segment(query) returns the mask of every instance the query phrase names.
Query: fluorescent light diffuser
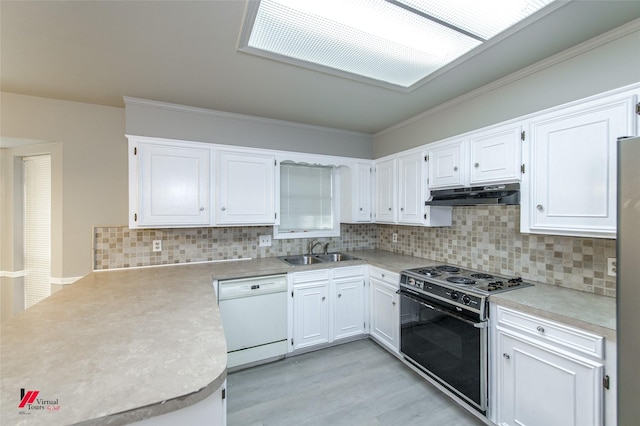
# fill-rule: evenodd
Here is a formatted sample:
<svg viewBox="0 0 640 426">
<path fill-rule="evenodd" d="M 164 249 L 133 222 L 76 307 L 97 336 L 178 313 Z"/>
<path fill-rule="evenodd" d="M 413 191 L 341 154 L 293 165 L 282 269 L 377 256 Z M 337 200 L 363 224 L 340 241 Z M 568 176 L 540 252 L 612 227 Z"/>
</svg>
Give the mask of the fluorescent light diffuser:
<svg viewBox="0 0 640 426">
<path fill-rule="evenodd" d="M 240 50 L 352 78 L 403 89 L 409 88 L 429 75 L 545 6 L 554 0 L 314 0 L 263 0 L 251 3 L 243 32 Z"/>
</svg>

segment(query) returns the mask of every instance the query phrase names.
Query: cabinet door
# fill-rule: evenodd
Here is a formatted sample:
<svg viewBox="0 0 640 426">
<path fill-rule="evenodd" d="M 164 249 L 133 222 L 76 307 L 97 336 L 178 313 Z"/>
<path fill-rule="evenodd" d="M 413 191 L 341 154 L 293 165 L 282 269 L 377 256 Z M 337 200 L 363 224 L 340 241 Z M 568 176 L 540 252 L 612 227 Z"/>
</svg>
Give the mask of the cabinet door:
<svg viewBox="0 0 640 426">
<path fill-rule="evenodd" d="M 464 159 L 464 150 L 465 144 L 463 140 L 453 141 L 442 144 L 432 144 L 436 146 L 429 145 L 428 155 L 429 163 L 429 189 L 457 187 L 464 186 L 465 180 L 465 172 L 463 167 Z"/>
<path fill-rule="evenodd" d="M 395 352 L 399 352 L 399 320 L 398 297 L 396 293 L 396 288 L 387 284 L 375 278 L 370 278 L 370 334 L 380 342 Z"/>
<path fill-rule="evenodd" d="M 334 281 L 334 310 L 333 308 L 334 327 L 333 338 L 338 339 L 363 334 L 365 327 L 364 304 L 364 281 L 363 277 L 355 277 L 335 280 Z"/>
<path fill-rule="evenodd" d="M 369 163 L 357 163 L 347 166 L 340 167 L 341 192 L 341 222 L 346 223 L 371 222 L 372 218 L 372 165 Z"/>
<path fill-rule="evenodd" d="M 418 153 L 399 157 L 398 160 L 399 182 L 398 189 L 399 200 L 398 205 L 399 210 L 398 217 L 398 222 L 402 223 L 419 224 L 424 224 L 424 204 L 425 200 L 424 169 L 425 162 L 423 153 Z"/>
<path fill-rule="evenodd" d="M 218 151 L 219 175 L 219 193 L 216 222 L 218 224 L 273 224 L 275 220 L 274 188 L 275 184 L 275 158 L 269 155 L 253 154 L 244 152 Z"/>
<path fill-rule="evenodd" d="M 589 360 L 568 354 L 509 333 L 499 332 L 498 385 L 498 425 L 545 426 L 591 426 L 602 425 L 603 414 L 602 365 Z"/>
<path fill-rule="evenodd" d="M 531 172 L 522 190 L 528 192 L 528 196 L 523 192 L 522 207 L 522 231 L 540 233 L 615 238 L 616 226 L 616 173 L 617 168 L 616 143 L 618 137 L 633 134 L 633 97 L 627 96 L 623 98 L 595 102 L 552 113 L 533 119 L 530 125 L 529 158 L 525 165 Z"/>
<path fill-rule="evenodd" d="M 493 183 L 512 182 L 520 180 L 521 150 L 521 127 L 519 124 L 500 127 L 472 135 L 469 141 L 470 147 L 470 162 L 471 166 L 470 185 L 480 185 L 484 183 Z"/>
<path fill-rule="evenodd" d="M 130 146 L 130 203 L 132 200 L 130 223 L 130 227 L 163 227 L 172 226 L 176 227 L 210 225 L 210 169 L 211 153 L 210 149 L 184 145 L 157 144 L 131 141 Z"/>
<path fill-rule="evenodd" d="M 328 281 L 323 281 L 298 285 L 294 285 L 293 310 L 293 350 L 306 347 L 329 342 L 329 320 Z"/>
<path fill-rule="evenodd" d="M 395 210 L 396 188 L 396 164 L 395 159 L 392 159 L 376 163 L 375 185 L 376 197 L 376 222 L 396 222 L 397 215 Z"/>
</svg>

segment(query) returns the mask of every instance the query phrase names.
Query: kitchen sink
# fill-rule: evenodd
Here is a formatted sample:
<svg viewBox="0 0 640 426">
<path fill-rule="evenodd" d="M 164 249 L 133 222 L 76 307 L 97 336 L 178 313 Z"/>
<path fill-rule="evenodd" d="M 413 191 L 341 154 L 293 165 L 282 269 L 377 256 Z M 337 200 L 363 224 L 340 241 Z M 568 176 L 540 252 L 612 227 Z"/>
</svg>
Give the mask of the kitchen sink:
<svg viewBox="0 0 640 426">
<path fill-rule="evenodd" d="M 340 253 L 327 253 L 329 254 L 306 255 L 302 255 L 282 256 L 278 258 L 288 264 L 292 266 L 303 265 L 309 265 L 319 263 L 329 263 L 353 260 L 360 260 L 357 258 L 346 254 Z"/>
<path fill-rule="evenodd" d="M 357 260 L 358 259 L 354 257 L 346 254 L 340 253 L 330 253 L 328 254 L 316 255 L 316 257 L 326 262 L 336 262 L 353 260 Z"/>
</svg>

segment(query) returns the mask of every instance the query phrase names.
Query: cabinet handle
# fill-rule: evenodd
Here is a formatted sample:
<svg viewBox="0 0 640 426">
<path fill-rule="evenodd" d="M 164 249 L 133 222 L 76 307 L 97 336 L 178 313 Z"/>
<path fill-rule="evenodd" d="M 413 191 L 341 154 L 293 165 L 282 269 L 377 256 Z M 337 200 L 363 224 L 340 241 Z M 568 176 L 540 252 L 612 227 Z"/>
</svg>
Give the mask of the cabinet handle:
<svg viewBox="0 0 640 426">
<path fill-rule="evenodd" d="M 203 211 L 206 209 L 203 207 L 202 207 L 198 210 Z"/>
<path fill-rule="evenodd" d="M 325 301 L 326 297 L 323 296 L 322 299 L 322 301 Z"/>
<path fill-rule="evenodd" d="M 539 204 L 536 206 L 537 210 L 541 211 L 543 210 L 543 206 L 540 204 Z"/>
<path fill-rule="evenodd" d="M 226 207 L 222 207 L 221 209 L 222 211 L 226 211 Z"/>
<path fill-rule="evenodd" d="M 539 326 L 536 328 L 538 332 L 543 333 L 545 332 L 545 329 L 541 326 Z"/>
<path fill-rule="evenodd" d="M 338 294 L 338 298 L 342 297 L 341 296 L 341 294 Z"/>
<path fill-rule="evenodd" d="M 399 209 L 403 212 L 404 210 L 404 208 Z"/>
<path fill-rule="evenodd" d="M 392 305 L 395 306 L 396 304 L 396 302 L 394 301 L 392 301 Z"/>
<path fill-rule="evenodd" d="M 385 274 L 384 273 L 380 275 L 382 276 L 380 277 L 385 278 Z"/>
<path fill-rule="evenodd" d="M 507 353 L 503 353 L 503 357 L 508 360 L 509 358 L 510 360 L 510 357 Z"/>
<path fill-rule="evenodd" d="M 475 163 L 474 166 L 476 168 L 480 167 L 479 166 L 479 163 Z"/>
<path fill-rule="evenodd" d="M 453 170 L 456 171 L 458 171 L 458 167 L 456 165 Z"/>
<path fill-rule="evenodd" d="M 359 210 L 362 211 L 363 211 L 363 210 L 362 206 Z"/>
<path fill-rule="evenodd" d="M 392 211 L 392 208 L 390 206 L 388 210 L 391 211 Z"/>
</svg>

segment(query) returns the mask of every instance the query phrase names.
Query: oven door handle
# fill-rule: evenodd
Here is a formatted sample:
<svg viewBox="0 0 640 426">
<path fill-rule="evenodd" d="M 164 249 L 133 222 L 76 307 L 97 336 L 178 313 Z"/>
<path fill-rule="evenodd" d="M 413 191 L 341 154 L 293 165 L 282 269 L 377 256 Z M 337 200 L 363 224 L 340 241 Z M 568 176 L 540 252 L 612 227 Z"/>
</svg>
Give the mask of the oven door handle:
<svg viewBox="0 0 640 426">
<path fill-rule="evenodd" d="M 427 303 L 423 301 L 411 296 L 406 292 L 401 291 L 400 289 L 395 292 L 406 297 L 419 304 L 430 309 L 441 313 L 454 318 L 472 326 L 480 329 L 488 327 L 488 321 L 481 321 L 477 323 L 455 314 L 452 312 L 438 308 Z"/>
</svg>

